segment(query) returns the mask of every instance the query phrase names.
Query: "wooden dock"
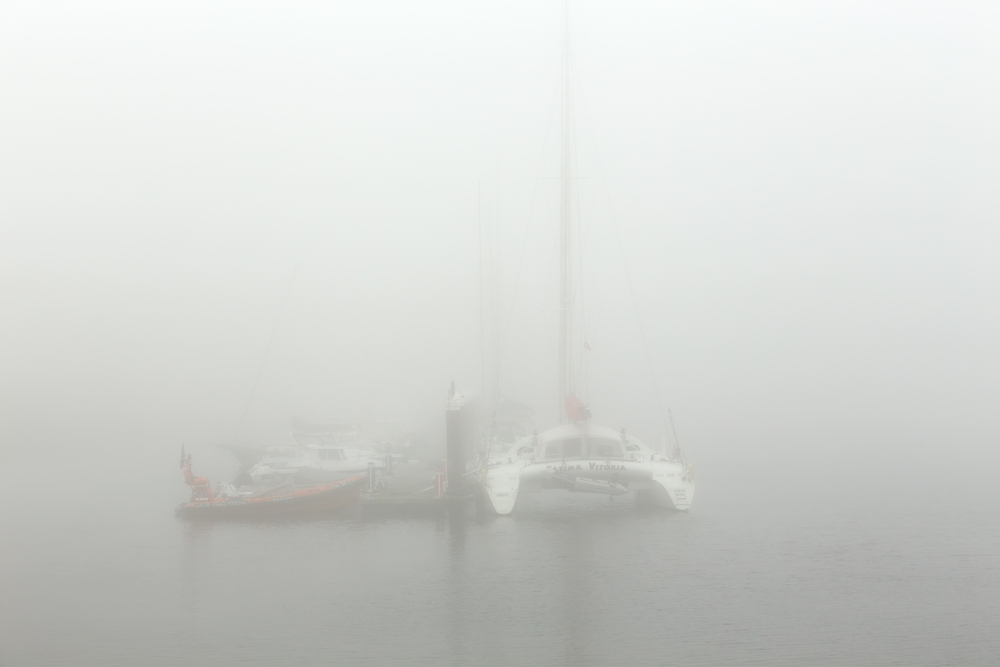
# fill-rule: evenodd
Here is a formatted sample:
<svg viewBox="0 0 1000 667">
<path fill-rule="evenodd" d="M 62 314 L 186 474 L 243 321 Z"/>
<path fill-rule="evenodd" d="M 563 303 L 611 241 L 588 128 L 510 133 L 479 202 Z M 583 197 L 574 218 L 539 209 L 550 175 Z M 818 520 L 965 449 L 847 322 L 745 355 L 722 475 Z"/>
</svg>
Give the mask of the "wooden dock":
<svg viewBox="0 0 1000 667">
<path fill-rule="evenodd" d="M 477 499 L 472 495 L 449 496 L 445 495 L 439 497 L 434 495 L 413 493 L 375 493 L 363 493 L 359 499 L 359 505 L 362 512 L 409 513 L 432 513 L 445 512 L 451 509 L 463 508 Z"/>
</svg>

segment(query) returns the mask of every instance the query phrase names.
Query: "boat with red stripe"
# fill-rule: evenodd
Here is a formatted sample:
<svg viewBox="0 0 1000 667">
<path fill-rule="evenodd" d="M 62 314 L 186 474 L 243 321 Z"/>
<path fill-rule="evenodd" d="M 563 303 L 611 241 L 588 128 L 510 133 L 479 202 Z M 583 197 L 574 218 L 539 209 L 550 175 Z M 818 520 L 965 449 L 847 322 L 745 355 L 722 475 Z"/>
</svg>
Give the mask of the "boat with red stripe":
<svg viewBox="0 0 1000 667">
<path fill-rule="evenodd" d="M 312 483 L 300 487 L 295 476 L 290 476 L 275 484 L 268 485 L 256 483 L 244 486 L 222 485 L 218 494 L 212 491 L 208 478 L 193 475 L 190 455 L 185 456 L 182 449 L 181 465 L 186 483 L 191 487 L 192 495 L 190 501 L 177 507 L 176 514 L 184 519 L 218 519 L 305 515 L 319 514 L 348 506 L 356 502 L 368 479 L 366 474 L 351 475 L 343 479 L 319 484 Z"/>
</svg>

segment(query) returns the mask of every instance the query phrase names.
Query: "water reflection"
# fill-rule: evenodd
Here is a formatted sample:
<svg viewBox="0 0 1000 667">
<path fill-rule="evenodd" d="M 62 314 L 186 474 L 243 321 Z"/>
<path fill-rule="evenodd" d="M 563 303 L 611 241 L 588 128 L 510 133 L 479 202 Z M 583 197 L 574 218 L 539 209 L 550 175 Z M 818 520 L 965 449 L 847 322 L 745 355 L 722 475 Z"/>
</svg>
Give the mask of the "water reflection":
<svg viewBox="0 0 1000 667">
<path fill-rule="evenodd" d="M 469 630 L 467 626 L 469 613 L 467 596 L 476 594 L 476 586 L 468 578 L 466 545 L 468 516 L 464 507 L 455 507 L 448 514 L 448 553 L 447 582 L 449 606 L 447 613 L 450 620 L 447 629 L 447 641 L 452 665 L 467 665 L 476 662 L 469 660 L 467 641 Z"/>
</svg>

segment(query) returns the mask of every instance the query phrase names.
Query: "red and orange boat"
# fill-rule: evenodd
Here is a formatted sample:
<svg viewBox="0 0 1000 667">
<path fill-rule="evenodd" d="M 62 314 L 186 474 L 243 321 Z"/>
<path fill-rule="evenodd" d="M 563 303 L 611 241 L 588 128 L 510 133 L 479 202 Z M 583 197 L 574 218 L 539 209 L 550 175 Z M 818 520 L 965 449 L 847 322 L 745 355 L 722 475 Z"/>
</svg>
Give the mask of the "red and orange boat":
<svg viewBox="0 0 1000 667">
<path fill-rule="evenodd" d="M 341 480 L 298 487 L 294 477 L 287 478 L 279 483 L 270 485 L 254 484 L 242 486 L 227 484 L 219 494 L 213 493 L 208 478 L 192 475 L 190 455 L 185 456 L 182 449 L 181 465 L 185 480 L 192 490 L 191 500 L 176 507 L 177 516 L 190 519 L 227 519 L 316 514 L 347 506 L 356 502 L 368 479 L 366 474 L 354 475 Z"/>
</svg>

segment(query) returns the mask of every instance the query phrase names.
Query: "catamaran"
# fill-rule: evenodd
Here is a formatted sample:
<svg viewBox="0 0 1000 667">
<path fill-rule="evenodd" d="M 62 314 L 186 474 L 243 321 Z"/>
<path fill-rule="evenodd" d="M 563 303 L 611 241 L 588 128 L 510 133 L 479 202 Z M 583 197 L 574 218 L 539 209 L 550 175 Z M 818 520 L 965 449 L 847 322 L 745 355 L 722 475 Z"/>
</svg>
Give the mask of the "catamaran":
<svg viewBox="0 0 1000 667">
<path fill-rule="evenodd" d="M 499 439 L 493 438 L 480 471 L 480 483 L 487 505 L 500 516 L 514 512 L 519 496 L 526 492 L 553 489 L 617 496 L 634 493 L 639 500 L 670 509 L 687 510 L 691 505 L 695 488 L 693 472 L 676 442 L 669 451 L 658 452 L 623 429 L 617 430 L 592 423 L 589 408 L 577 398 L 577 377 L 574 353 L 585 348 L 578 324 L 579 310 L 575 302 L 577 293 L 572 252 L 577 231 L 572 214 L 570 83 L 569 17 L 564 35 L 562 69 L 561 190 L 560 194 L 559 395 L 565 411 L 561 424 L 540 432 L 535 432 L 499 446 Z"/>
</svg>

